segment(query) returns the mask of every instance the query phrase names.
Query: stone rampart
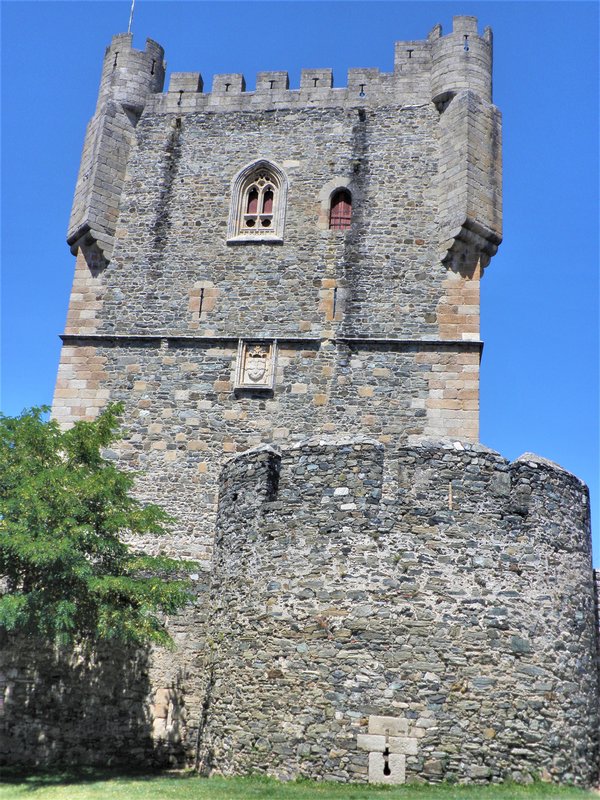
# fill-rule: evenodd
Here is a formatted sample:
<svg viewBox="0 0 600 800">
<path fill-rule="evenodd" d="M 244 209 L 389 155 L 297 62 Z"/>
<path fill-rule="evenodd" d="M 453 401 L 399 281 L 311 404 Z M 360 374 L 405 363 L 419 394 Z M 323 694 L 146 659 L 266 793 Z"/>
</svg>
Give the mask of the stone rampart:
<svg viewBox="0 0 600 800">
<path fill-rule="evenodd" d="M 529 780 L 531 776 L 588 786 L 598 777 L 598 686 L 595 596 L 591 569 L 588 494 L 584 483 L 555 465 L 529 454 L 511 463 L 480 445 L 429 443 L 388 452 L 381 443 L 363 436 L 309 439 L 283 451 L 266 444 L 232 458 L 222 470 L 213 569 L 200 580 L 197 604 L 169 623 L 177 645 L 176 651 L 126 652 L 109 647 L 86 655 L 6 641 L 0 662 L 0 684 L 6 700 L 1 715 L 0 762 L 22 764 L 81 763 L 195 764 L 208 774 L 262 772 L 284 778 L 298 776 L 364 782 Z"/>
<path fill-rule="evenodd" d="M 384 447 L 373 440 L 351 437 L 344 441 L 311 440 L 281 452 L 265 447 L 232 458 L 222 473 L 210 627 L 215 644 L 215 680 L 201 754 L 206 768 L 226 773 L 257 771 L 288 778 L 297 775 L 343 780 L 525 780 L 531 775 L 589 785 L 597 773 L 597 666 L 587 487 L 555 465 L 529 454 L 511 463 L 479 445 L 435 444 L 404 448 L 397 453 L 395 485 L 383 483 Z M 386 740 L 391 776 L 384 776 Z"/>
<path fill-rule="evenodd" d="M 203 718 L 203 706 L 210 674 L 206 652 L 206 580 L 197 583 L 197 602 L 168 623 L 176 649 L 124 647 L 107 641 L 99 647 L 61 647 L 23 637 L 3 636 L 0 640 L 0 765 L 51 767 L 62 765 L 126 766 L 131 767 L 182 765 L 193 763 L 198 730 Z"/>
</svg>

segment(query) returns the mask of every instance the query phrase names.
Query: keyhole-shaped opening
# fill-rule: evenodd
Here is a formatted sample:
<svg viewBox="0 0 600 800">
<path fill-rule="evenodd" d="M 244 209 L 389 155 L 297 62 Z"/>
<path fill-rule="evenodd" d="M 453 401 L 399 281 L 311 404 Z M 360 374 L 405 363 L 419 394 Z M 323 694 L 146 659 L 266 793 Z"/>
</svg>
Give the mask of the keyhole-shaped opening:
<svg viewBox="0 0 600 800">
<path fill-rule="evenodd" d="M 389 748 L 387 745 L 383 753 L 384 763 L 383 772 L 384 776 L 388 776 L 392 773 L 389 764 L 389 757 L 390 753 Z"/>
</svg>

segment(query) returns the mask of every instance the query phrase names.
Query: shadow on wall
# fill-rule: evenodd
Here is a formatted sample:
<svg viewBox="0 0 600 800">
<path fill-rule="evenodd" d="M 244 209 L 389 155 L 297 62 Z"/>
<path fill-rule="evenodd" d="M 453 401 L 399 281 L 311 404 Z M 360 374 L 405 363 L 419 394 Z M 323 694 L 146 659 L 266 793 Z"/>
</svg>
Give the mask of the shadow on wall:
<svg viewBox="0 0 600 800">
<path fill-rule="evenodd" d="M 162 766 L 183 761 L 183 751 L 178 717 L 170 725 L 160 723 L 161 730 L 155 741 L 153 734 L 157 724 L 150 703 L 150 649 L 105 646 L 96 651 L 74 650 L 4 635 L 0 639 L 0 764 L 17 766 L 80 765 L 107 766 L 130 765 L 133 758 L 137 765 Z M 172 697 L 179 696 L 178 685 L 169 690 Z"/>
</svg>

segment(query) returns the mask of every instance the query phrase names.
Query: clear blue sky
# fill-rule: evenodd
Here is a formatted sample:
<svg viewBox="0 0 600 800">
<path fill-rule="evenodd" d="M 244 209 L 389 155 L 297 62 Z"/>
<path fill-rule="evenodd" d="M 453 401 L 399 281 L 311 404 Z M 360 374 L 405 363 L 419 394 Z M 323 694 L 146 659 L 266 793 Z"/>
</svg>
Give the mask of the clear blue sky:
<svg viewBox="0 0 600 800">
<path fill-rule="evenodd" d="M 481 441 L 511 459 L 529 450 L 556 461 L 585 480 L 592 492 L 595 527 L 596 563 L 600 563 L 598 492 L 598 6 L 597 2 L 251 2 L 160 2 L 137 0 L 133 27 L 135 47 L 142 48 L 147 35 L 164 45 L 169 71 L 200 71 L 209 90 L 214 72 L 243 72 L 251 90 L 258 70 L 288 69 L 292 87 L 298 87 L 301 67 L 333 67 L 336 86 L 345 86 L 348 67 L 372 66 L 392 70 L 394 40 L 423 38 L 438 21 L 448 33 L 454 14 L 472 14 L 494 30 L 494 100 L 504 114 L 504 241 L 482 282 L 482 335 L 485 342 L 481 392 Z M 108 2 L 30 2 L 2 0 L 2 412 L 10 414 L 51 401 L 74 263 L 64 240 L 85 128 L 94 109 L 103 53 L 113 34 L 126 31 L 131 0 Z"/>
</svg>

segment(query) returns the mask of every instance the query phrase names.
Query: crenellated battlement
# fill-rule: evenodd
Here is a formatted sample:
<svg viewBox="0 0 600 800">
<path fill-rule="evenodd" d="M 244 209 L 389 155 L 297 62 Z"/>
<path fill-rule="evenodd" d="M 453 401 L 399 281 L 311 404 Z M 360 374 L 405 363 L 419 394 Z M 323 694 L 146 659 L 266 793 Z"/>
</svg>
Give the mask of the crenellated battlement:
<svg viewBox="0 0 600 800">
<path fill-rule="evenodd" d="M 455 16 L 452 32 L 442 36 L 441 26 L 436 24 L 426 39 L 396 42 L 393 72 L 381 72 L 376 68 L 350 68 L 345 87 L 335 87 L 331 68 L 302 69 L 299 88 L 291 89 L 287 71 L 259 71 L 254 91 L 247 91 L 245 77 L 239 73 L 218 74 L 212 80 L 212 91 L 204 92 L 204 80 L 199 72 L 173 72 L 167 92 L 162 92 L 165 74 L 164 52 L 161 46 L 149 38 L 143 51 L 132 48 L 132 34 L 115 35 L 105 54 L 96 112 L 88 127 L 67 238 L 74 255 L 80 250 L 90 268 L 102 268 L 111 261 L 127 162 L 136 127 L 143 113 L 147 117 L 175 116 L 180 126 L 184 115 L 243 112 L 326 110 L 376 110 L 398 106 L 401 114 L 435 106 L 440 122 L 439 258 L 459 274 L 470 276 L 479 275 L 495 252 L 501 239 L 500 116 L 491 101 L 492 39 L 489 28 L 480 37 L 476 17 Z M 492 142 L 491 158 L 482 157 Z"/>
<path fill-rule="evenodd" d="M 551 547 L 590 554 L 588 506 L 589 498 L 585 483 L 556 463 L 527 452 L 511 462 L 486 446 L 472 442 L 422 440 L 409 446 L 388 449 L 381 442 L 363 435 L 313 436 L 283 449 L 268 445 L 260 445 L 230 458 L 223 464 L 220 487 L 220 528 L 227 531 L 234 520 L 249 519 L 249 507 L 269 513 L 270 509 L 282 519 L 296 515 L 295 506 L 302 506 L 301 513 L 314 520 L 319 508 L 327 517 L 335 507 L 339 524 L 344 525 L 344 516 L 355 521 L 359 510 L 369 515 L 369 508 L 384 504 L 375 516 L 375 526 L 381 530 L 381 513 L 398 521 L 417 504 L 427 506 L 431 513 L 452 512 L 445 521 L 450 522 L 464 513 L 492 512 L 500 517 L 515 514 L 525 519 L 535 507 L 543 515 L 546 504 L 544 495 L 553 496 L 556 503 L 568 502 L 572 535 L 563 539 L 547 539 Z M 387 477 L 384 481 L 384 463 L 387 459 Z"/>
<path fill-rule="evenodd" d="M 436 25 L 425 40 L 398 41 L 395 45 L 394 72 L 381 72 L 376 68 L 349 68 L 346 87 L 335 87 L 332 69 L 302 69 L 299 89 L 289 89 L 289 74 L 284 71 L 258 72 L 254 91 L 247 91 L 245 77 L 240 74 L 214 75 L 211 92 L 204 92 L 201 73 L 173 73 L 167 93 L 153 98 L 152 108 L 156 111 L 177 112 L 249 110 L 304 106 L 355 106 L 366 107 L 393 102 L 439 102 L 465 90 L 473 91 L 487 102 L 491 102 L 492 36 L 489 28 L 479 37 L 476 17 L 456 16 L 451 34 L 443 35 L 441 25 Z"/>
</svg>

